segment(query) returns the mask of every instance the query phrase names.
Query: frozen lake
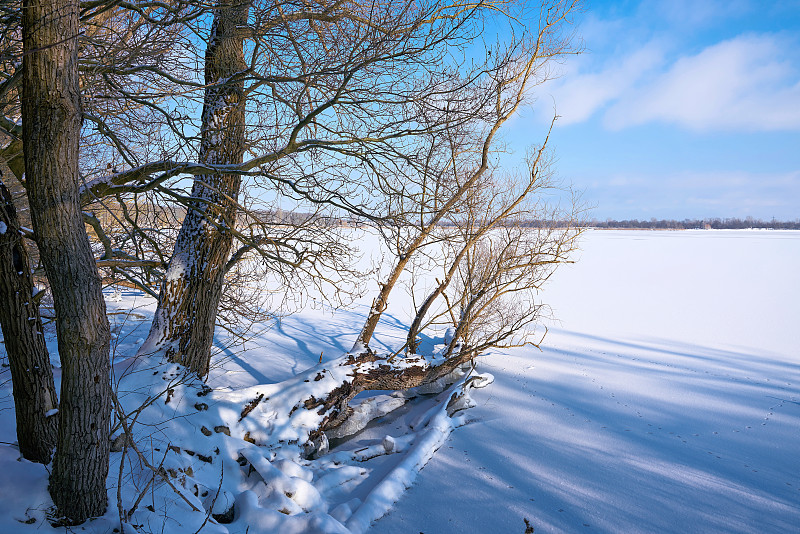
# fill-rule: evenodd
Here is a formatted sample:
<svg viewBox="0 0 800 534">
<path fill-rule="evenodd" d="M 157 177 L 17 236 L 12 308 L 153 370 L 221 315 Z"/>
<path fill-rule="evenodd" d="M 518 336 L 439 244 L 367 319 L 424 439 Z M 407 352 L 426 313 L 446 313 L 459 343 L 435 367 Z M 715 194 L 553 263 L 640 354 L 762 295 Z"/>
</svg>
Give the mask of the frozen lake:
<svg viewBox="0 0 800 534">
<path fill-rule="evenodd" d="M 794 231 L 591 231 L 584 240 L 579 260 L 575 265 L 561 266 L 542 297 L 553 306 L 555 316 L 564 330 L 614 339 L 659 340 L 669 343 L 694 344 L 718 348 L 754 350 L 761 354 L 795 356 L 800 345 L 800 232 Z"/>
<path fill-rule="evenodd" d="M 557 317 L 540 352 L 533 350 L 512 351 L 506 358 L 484 358 L 482 367 L 495 375 L 496 383 L 474 396 L 480 405 L 471 412 L 475 422 L 454 432 L 449 443 L 437 453 L 393 511 L 375 524 L 373 533 L 524 532 L 526 517 L 537 532 L 707 532 L 776 533 L 797 532 L 800 524 L 800 349 L 800 232 L 756 231 L 591 231 L 584 240 L 579 263 L 558 270 L 543 295 Z"/>
</svg>

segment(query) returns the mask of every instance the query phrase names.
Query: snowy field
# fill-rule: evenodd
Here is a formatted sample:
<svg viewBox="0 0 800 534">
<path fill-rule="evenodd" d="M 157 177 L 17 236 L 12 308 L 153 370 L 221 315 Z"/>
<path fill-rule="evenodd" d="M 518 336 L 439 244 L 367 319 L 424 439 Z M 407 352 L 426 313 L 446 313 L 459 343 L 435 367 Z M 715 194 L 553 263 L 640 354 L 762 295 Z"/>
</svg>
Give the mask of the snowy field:
<svg viewBox="0 0 800 534">
<path fill-rule="evenodd" d="M 504 358 L 485 358 L 482 367 L 496 377 L 494 385 L 474 395 L 479 406 L 470 412 L 477 422 L 459 429 L 422 472 L 416 484 L 372 530 L 376 534 L 420 532 L 524 532 L 526 517 L 538 533 L 573 532 L 660 532 L 779 533 L 800 532 L 800 274 L 800 232 L 742 231 L 593 231 L 585 238 L 580 261 L 557 272 L 543 296 L 560 320 L 550 331 L 542 351 L 518 350 Z"/>
<path fill-rule="evenodd" d="M 404 494 L 386 490 L 385 477 L 400 473 L 403 485 L 411 481 L 414 469 L 402 467 L 423 451 L 398 439 L 395 454 L 365 465 L 369 480 L 341 479 L 344 484 L 322 483 L 318 471 L 300 472 L 320 491 L 328 513 L 356 532 L 368 527 L 370 512 L 387 507 L 400 495 L 390 512 L 369 527 L 369 533 L 525 532 L 525 519 L 537 532 L 708 532 L 777 533 L 800 532 L 800 282 L 800 232 L 754 231 L 590 231 L 584 239 L 579 263 L 561 267 L 541 296 L 554 309 L 542 350 L 522 349 L 481 357 L 477 371 L 492 373 L 495 383 L 471 393 L 478 406 L 461 413 L 463 418 Z M 217 389 L 242 389 L 285 380 L 349 349 L 369 307 L 369 297 L 353 309 L 332 314 L 312 309 L 289 317 L 244 346 L 220 353 L 208 384 Z M 55 531 L 42 518 L 47 505 L 46 468 L 17 460 L 9 373 L 5 366 L 0 371 L 0 533 Z M 135 310 L 133 314 L 112 315 L 118 362 L 131 355 L 146 332 L 153 304 L 130 291 L 118 302 L 109 301 L 109 312 Z M 411 402 L 399 412 L 374 424 L 332 453 L 341 455 L 373 445 L 420 415 L 421 406 Z M 401 344 L 409 306 L 399 294 L 373 344 L 377 349 Z M 207 524 L 203 532 L 246 532 L 242 517 L 227 527 Z M 89 532 L 111 531 L 115 512 L 111 510 L 105 519 L 86 525 Z M 322 521 L 293 524 L 300 528 L 345 532 Z M 173 520 L 162 531 L 178 532 Z M 434 435 L 420 433 L 417 443 Z M 111 509 L 118 493 L 110 491 Z"/>
</svg>

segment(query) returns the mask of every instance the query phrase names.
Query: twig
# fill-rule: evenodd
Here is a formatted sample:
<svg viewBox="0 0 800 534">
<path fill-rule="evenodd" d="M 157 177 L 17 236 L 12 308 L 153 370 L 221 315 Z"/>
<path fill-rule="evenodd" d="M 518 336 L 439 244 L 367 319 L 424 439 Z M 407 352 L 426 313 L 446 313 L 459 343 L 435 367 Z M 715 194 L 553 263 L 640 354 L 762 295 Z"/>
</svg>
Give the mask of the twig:
<svg viewBox="0 0 800 534">
<path fill-rule="evenodd" d="M 154 473 L 160 476 L 173 490 L 177 494 L 190 506 L 192 510 L 198 512 L 200 511 L 194 504 L 189 501 L 183 493 L 179 491 L 169 478 L 167 474 L 160 470 L 153 467 L 147 460 L 138 448 L 133 440 L 129 430 L 124 412 L 115 394 L 112 391 L 112 400 L 120 416 L 120 419 L 124 429 L 130 440 L 130 446 L 137 454 L 142 463 Z"/>
<path fill-rule="evenodd" d="M 123 441 L 123 449 L 119 469 L 117 489 L 117 505 L 120 522 L 120 534 L 124 534 L 124 525 L 127 521 L 127 516 L 125 513 L 122 501 L 121 491 L 123 478 L 124 463 L 128 446 L 127 444 L 128 438 Z M 126 439 L 131 436 L 126 435 Z"/>
<path fill-rule="evenodd" d="M 262 393 L 248 403 L 242 411 L 240 416 L 239 421 L 240 422 L 255 409 L 264 397 L 264 393 Z"/>
<path fill-rule="evenodd" d="M 133 505 L 126 515 L 126 519 L 129 519 L 136 510 L 139 504 L 147 492 L 153 482 L 155 478 L 155 473 L 148 481 L 144 489 L 140 493 Z M 158 471 L 160 472 L 167 454 L 169 451 L 169 447 L 165 451 L 164 456 L 159 464 Z"/>
<path fill-rule="evenodd" d="M 208 510 L 205 518 L 202 524 L 194 534 L 199 534 L 206 524 L 212 515 L 214 507 L 220 493 L 223 482 L 224 474 L 224 463 L 221 466 L 221 472 L 220 481 L 215 495 Z"/>
</svg>

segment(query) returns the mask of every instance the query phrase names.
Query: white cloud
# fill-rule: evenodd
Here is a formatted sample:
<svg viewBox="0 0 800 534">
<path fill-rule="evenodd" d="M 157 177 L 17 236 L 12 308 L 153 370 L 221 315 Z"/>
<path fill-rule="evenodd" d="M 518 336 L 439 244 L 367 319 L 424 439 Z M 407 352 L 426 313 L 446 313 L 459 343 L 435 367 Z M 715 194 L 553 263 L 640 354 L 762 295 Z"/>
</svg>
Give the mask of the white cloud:
<svg viewBox="0 0 800 534">
<path fill-rule="evenodd" d="M 649 44 L 620 61 L 607 66 L 599 72 L 568 74 L 552 83 L 548 89 L 556 102 L 558 113 L 561 117 L 559 124 L 564 125 L 585 121 L 600 109 L 615 100 L 640 80 L 643 75 L 657 67 L 662 60 L 662 53 L 657 45 Z"/>
<path fill-rule="evenodd" d="M 748 0 L 638 0 L 632 3 L 610 5 L 588 15 L 579 31 L 586 41 L 588 54 L 567 61 L 567 74 L 542 88 L 555 99 L 562 126 L 586 121 L 599 116 L 608 129 L 620 129 L 650 123 L 666 123 L 697 131 L 800 131 L 800 40 L 790 24 L 779 22 L 790 16 L 791 10 Z M 762 27 L 767 21 L 779 33 L 741 33 L 743 27 Z M 729 32 L 737 26 L 740 34 Z"/>
<path fill-rule="evenodd" d="M 784 59 L 787 48 L 793 44 L 771 35 L 745 35 L 710 46 L 695 55 L 681 57 L 665 71 L 646 83 L 632 86 L 630 90 L 621 93 L 604 116 L 605 125 L 617 129 L 657 121 L 677 124 L 695 130 L 737 130 L 752 131 L 800 129 L 800 78 L 797 67 Z"/>
</svg>

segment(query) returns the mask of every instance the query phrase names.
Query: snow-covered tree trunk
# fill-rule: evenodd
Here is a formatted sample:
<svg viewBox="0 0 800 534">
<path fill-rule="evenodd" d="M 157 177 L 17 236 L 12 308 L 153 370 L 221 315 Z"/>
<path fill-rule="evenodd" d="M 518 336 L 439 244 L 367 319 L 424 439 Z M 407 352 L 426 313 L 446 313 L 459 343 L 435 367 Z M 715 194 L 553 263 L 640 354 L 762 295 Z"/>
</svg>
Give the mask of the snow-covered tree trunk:
<svg viewBox="0 0 800 534">
<path fill-rule="evenodd" d="M 149 336 L 142 351 L 162 349 L 172 361 L 185 365 L 202 377 L 208 373 L 215 322 L 224 280 L 224 267 L 230 255 L 233 237 L 229 229 L 236 225 L 236 205 L 242 178 L 237 174 L 197 175 L 192 188 L 192 198 L 176 241 L 174 252 L 161 288 L 158 306 Z M 205 59 L 205 79 L 207 86 L 204 99 L 201 130 L 200 163 L 241 164 L 246 145 L 245 132 L 245 100 L 243 72 L 248 68 L 244 61 L 243 40 L 250 3 L 237 0 L 221 0 L 217 6 Z"/>
<path fill-rule="evenodd" d="M 0 323 L 2 327 L 12 378 L 18 442 L 21 454 L 28 460 L 46 464 L 50 462 L 52 451 L 56 443 L 57 421 L 54 412 L 58 401 L 49 357 L 42 330 L 42 326 L 30 271 L 28 256 L 20 232 L 20 226 L 10 192 L 0 178 L 0 299 L 5 305 L 0 306 Z"/>
<path fill-rule="evenodd" d="M 108 472 L 110 416 L 109 351 L 110 332 L 101 285 L 84 226 L 79 199 L 79 143 L 82 119 L 78 72 L 78 0 L 24 0 L 22 9 L 23 69 L 22 115 L 26 182 L 36 240 L 54 298 L 59 352 L 62 365 L 62 377 L 58 437 L 49 490 L 60 515 L 66 523 L 76 524 L 104 512 L 107 504 L 106 477 Z"/>
<path fill-rule="evenodd" d="M 440 392 L 466 373 L 461 367 L 470 361 L 473 355 L 461 351 L 453 352 L 448 359 L 442 358 L 441 351 L 426 358 L 418 357 L 402 358 L 366 351 L 359 354 L 350 353 L 307 369 L 284 381 L 273 384 L 262 384 L 232 392 L 228 390 L 212 390 L 198 381 L 186 383 L 204 397 L 203 406 L 212 405 L 229 415 L 242 414 L 237 418 L 224 420 L 226 434 L 269 449 L 295 446 L 308 458 L 319 456 L 328 449 L 327 436 L 342 437 L 355 433 L 374 417 L 397 408 L 405 402 L 398 396 L 371 414 L 360 405 L 355 410 L 349 406 L 351 400 L 362 391 L 398 391 L 430 385 L 423 393 Z M 188 439 L 181 446 L 195 447 L 203 443 L 194 437 L 186 435 L 176 439 Z M 196 395 L 184 392 L 173 397 L 190 399 L 195 404 Z M 156 386 L 157 396 L 163 393 L 163 384 Z M 207 449 L 201 454 L 218 455 Z M 182 386 L 170 384 L 169 388 L 175 389 Z M 208 429 L 202 433 L 210 436 Z"/>
<path fill-rule="evenodd" d="M 304 399 L 303 408 L 317 412 L 322 417 L 318 429 L 310 434 L 312 440 L 323 431 L 335 428 L 345 421 L 350 414 L 349 403 L 361 391 L 395 391 L 404 390 L 429 384 L 444 377 L 471 360 L 473 356 L 467 352 L 451 353 L 447 359 L 401 358 L 386 358 L 371 352 L 366 352 L 356 355 L 351 354 L 341 361 L 331 363 L 341 368 L 336 371 L 346 377 L 339 383 L 333 382 L 326 396 Z M 322 374 L 337 375 L 329 370 L 323 369 Z"/>
</svg>

